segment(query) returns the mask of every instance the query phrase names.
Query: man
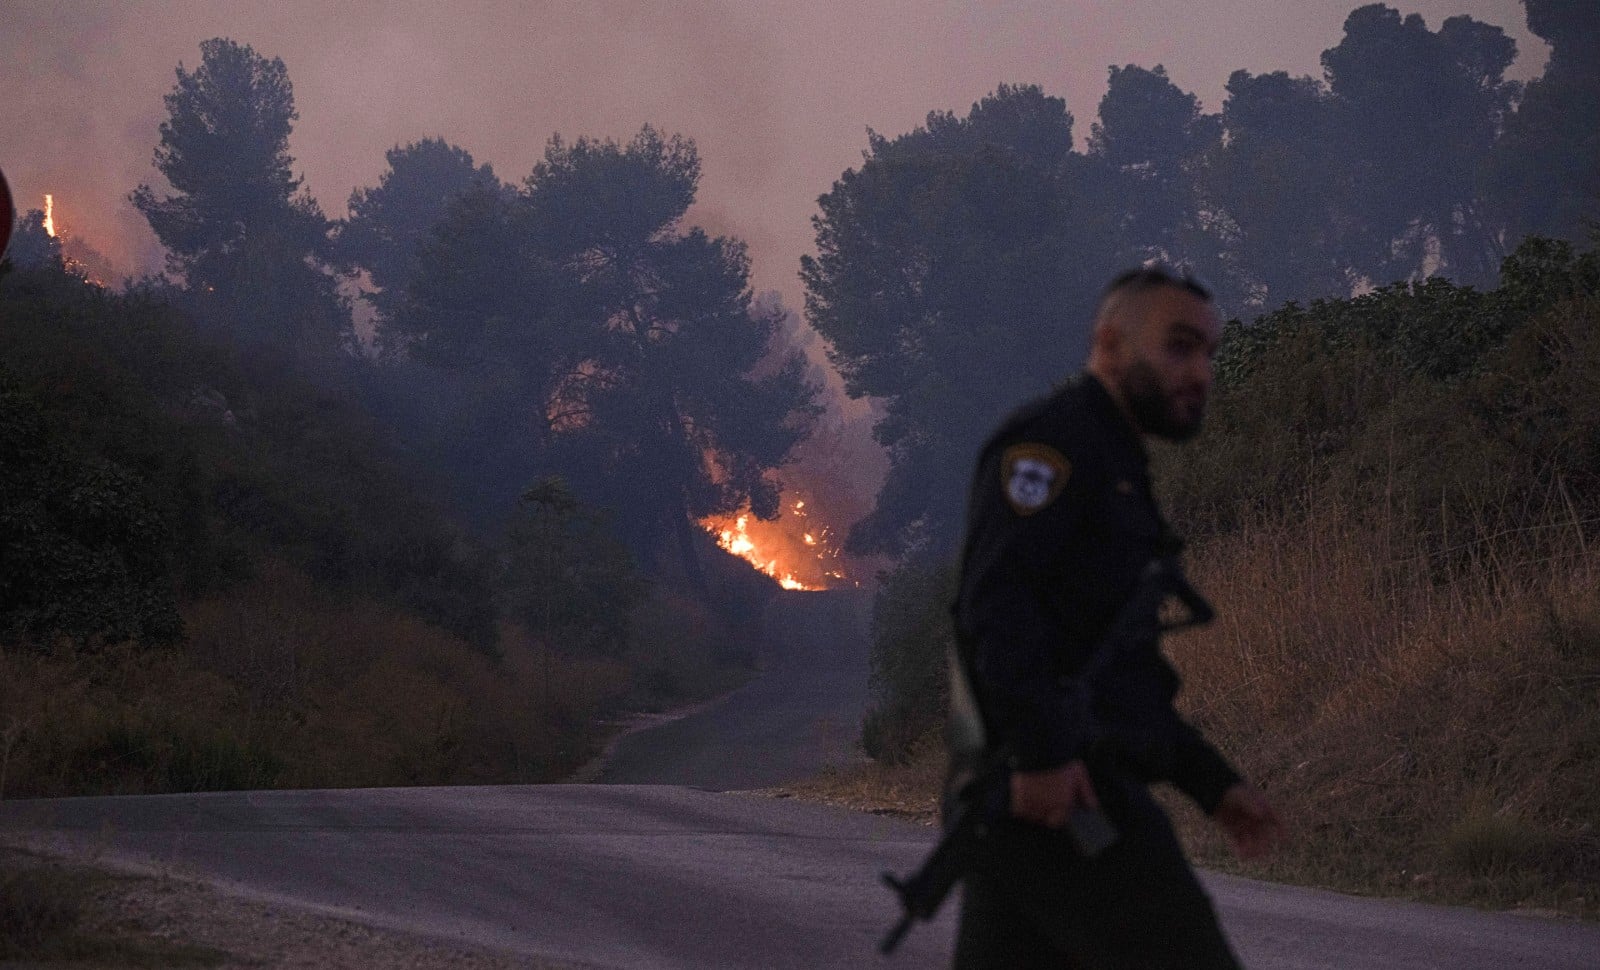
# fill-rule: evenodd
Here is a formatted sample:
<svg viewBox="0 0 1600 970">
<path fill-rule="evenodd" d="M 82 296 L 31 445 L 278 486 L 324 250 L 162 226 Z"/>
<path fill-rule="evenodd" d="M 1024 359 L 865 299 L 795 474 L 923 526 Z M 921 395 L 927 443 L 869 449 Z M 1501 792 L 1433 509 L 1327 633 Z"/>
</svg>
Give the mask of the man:
<svg viewBox="0 0 1600 970">
<path fill-rule="evenodd" d="M 983 865 L 967 877 L 956 957 L 958 970 L 1007 967 L 1226 968 L 1239 966 L 1147 783 L 1168 780 L 1192 797 L 1223 828 L 1243 858 L 1264 854 L 1282 833 L 1274 810 L 1172 707 L 1179 680 L 1154 643 L 1118 652 L 1082 690 L 1072 678 L 1088 661 L 1152 558 L 1177 546 L 1152 497 L 1143 436 L 1188 441 L 1201 426 L 1221 324 L 1208 292 L 1196 282 L 1155 267 L 1121 274 L 1107 289 L 1098 308 L 1087 369 L 1049 397 L 1022 408 L 1003 424 L 982 451 L 972 489 L 960 587 L 954 611 L 959 646 L 957 697 L 970 691 L 980 725 L 952 723 L 955 764 L 972 755 L 957 739 L 977 735 L 988 749 L 1008 752 L 1011 818 L 990 829 Z M 1101 810 L 1119 834 L 1116 842 L 1092 859 L 1077 851 L 1062 829 L 1080 807 Z"/>
</svg>

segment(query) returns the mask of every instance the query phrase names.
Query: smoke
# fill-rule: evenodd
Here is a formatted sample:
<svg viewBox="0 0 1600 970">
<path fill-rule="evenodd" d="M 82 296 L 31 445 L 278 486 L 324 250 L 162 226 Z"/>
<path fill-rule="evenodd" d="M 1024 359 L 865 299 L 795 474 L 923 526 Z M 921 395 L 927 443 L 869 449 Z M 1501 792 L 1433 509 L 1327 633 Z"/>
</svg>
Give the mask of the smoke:
<svg viewBox="0 0 1600 970">
<path fill-rule="evenodd" d="M 24 211 L 54 192 L 59 213 L 123 275 L 159 270 L 163 254 L 126 195 L 140 182 L 160 182 L 150 163 L 177 63 L 196 67 L 201 40 L 224 35 L 286 62 L 300 115 L 290 146 L 308 187 L 331 217 L 343 216 L 351 189 L 376 183 L 389 147 L 436 134 L 467 149 L 512 182 L 528 174 L 552 134 L 628 138 L 646 122 L 697 140 L 705 174 L 692 220 L 749 242 L 755 290 L 778 290 L 789 307 L 801 305 L 797 258 L 811 248 L 815 201 L 843 171 L 859 163 L 868 127 L 892 136 L 921 123 L 930 110 L 964 110 L 1002 81 L 1035 82 L 1068 100 L 1082 140 L 1105 88 L 1107 64 L 1164 64 L 1175 82 L 1217 110 L 1226 78 L 1234 69 L 1319 74 L 1319 52 L 1339 41 L 1343 19 L 1360 0 L 1120 0 L 823 0 L 798 4 L 769 0 L 489 0 L 473 4 L 210 0 L 109 4 L 0 0 L 0 62 L 6 73 L 0 105 L 0 161 Z M 1462 12 L 1507 28 L 1523 52 L 1512 74 L 1527 78 L 1541 71 L 1547 49 L 1526 30 L 1519 0 L 1413 0 L 1399 5 L 1436 23 Z M 864 410 L 860 404 L 835 412 L 845 439 L 860 441 Z"/>
<path fill-rule="evenodd" d="M 351 189 L 376 182 L 386 148 L 435 133 L 466 148 L 508 180 L 526 176 L 551 134 L 629 137 L 643 122 L 696 138 L 704 160 L 702 203 L 693 215 L 750 242 L 757 290 L 777 289 L 798 306 L 797 257 L 810 247 L 815 198 L 859 159 L 867 126 L 891 135 L 908 129 L 935 109 L 963 110 L 1002 80 L 1034 81 L 1067 98 L 1084 136 L 1111 63 L 1164 63 L 1175 81 L 1217 108 L 1226 76 L 1236 68 L 1318 74 L 1317 55 L 1338 40 L 1341 23 L 1357 0 L 1128 0 L 1112 5 L 1091 0 L 741 2 L 737 0 L 501 0 L 464 4 L 208 0 L 119 4 L 64 4 L 49 0 L 0 0 L 0 60 L 9 75 L 0 107 L 0 159 L 25 209 L 51 191 L 95 246 L 130 273 L 158 268 L 161 253 L 125 196 L 137 183 L 154 179 L 150 159 L 177 63 L 196 66 L 200 40 L 225 35 L 286 61 L 301 115 L 291 146 L 309 188 L 332 217 L 342 215 Z M 1518 76 L 1536 75 L 1545 59 L 1543 44 L 1526 32 L 1519 0 L 1416 0 L 1408 5 L 1434 22 L 1464 12 L 1506 27 L 1522 47 Z"/>
</svg>

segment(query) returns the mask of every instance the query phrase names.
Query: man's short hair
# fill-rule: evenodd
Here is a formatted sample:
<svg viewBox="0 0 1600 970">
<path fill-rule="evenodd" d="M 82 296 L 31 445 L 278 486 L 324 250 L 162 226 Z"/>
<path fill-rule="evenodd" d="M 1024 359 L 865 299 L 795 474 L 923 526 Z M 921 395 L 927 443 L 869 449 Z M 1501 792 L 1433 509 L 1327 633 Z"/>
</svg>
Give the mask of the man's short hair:
<svg viewBox="0 0 1600 970">
<path fill-rule="evenodd" d="M 1102 307 L 1115 296 L 1135 296 L 1163 287 L 1170 287 L 1187 292 L 1207 302 L 1215 300 L 1211 290 L 1185 270 L 1176 270 L 1160 264 L 1151 264 L 1122 272 L 1110 282 L 1102 293 L 1099 303 Z"/>
</svg>

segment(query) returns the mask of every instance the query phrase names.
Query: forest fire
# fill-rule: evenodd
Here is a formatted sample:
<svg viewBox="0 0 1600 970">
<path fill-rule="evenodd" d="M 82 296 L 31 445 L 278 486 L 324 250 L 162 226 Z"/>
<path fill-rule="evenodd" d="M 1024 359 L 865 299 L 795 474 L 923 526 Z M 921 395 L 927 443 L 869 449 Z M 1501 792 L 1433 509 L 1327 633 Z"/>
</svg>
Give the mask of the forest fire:
<svg viewBox="0 0 1600 970">
<path fill-rule="evenodd" d="M 721 548 L 749 562 L 757 569 L 776 580 L 784 589 L 805 591 L 820 590 L 851 583 L 843 571 L 842 552 L 832 541 L 832 529 L 811 522 L 806 501 L 797 499 L 790 504 L 776 520 L 761 521 L 748 513 L 724 517 L 712 517 L 702 520 L 701 525 L 716 536 Z"/>
<path fill-rule="evenodd" d="M 115 278 L 117 274 L 114 264 L 83 237 L 75 220 L 64 218 L 58 223 L 55 213 L 54 193 L 44 193 L 40 226 L 46 235 L 57 242 L 62 268 L 89 283 L 103 287 L 108 285 L 106 281 Z"/>
</svg>

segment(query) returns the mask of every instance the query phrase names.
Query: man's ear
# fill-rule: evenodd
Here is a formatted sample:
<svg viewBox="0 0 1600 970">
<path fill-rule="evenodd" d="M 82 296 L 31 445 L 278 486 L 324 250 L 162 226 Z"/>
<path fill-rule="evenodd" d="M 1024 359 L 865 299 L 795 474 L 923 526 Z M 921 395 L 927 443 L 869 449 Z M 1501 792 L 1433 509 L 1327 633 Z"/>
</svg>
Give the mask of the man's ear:
<svg viewBox="0 0 1600 970">
<path fill-rule="evenodd" d="M 1100 360 L 1104 367 L 1120 370 L 1125 349 L 1126 336 L 1122 327 L 1111 321 L 1104 321 L 1093 330 L 1091 347 L 1093 355 Z"/>
</svg>

